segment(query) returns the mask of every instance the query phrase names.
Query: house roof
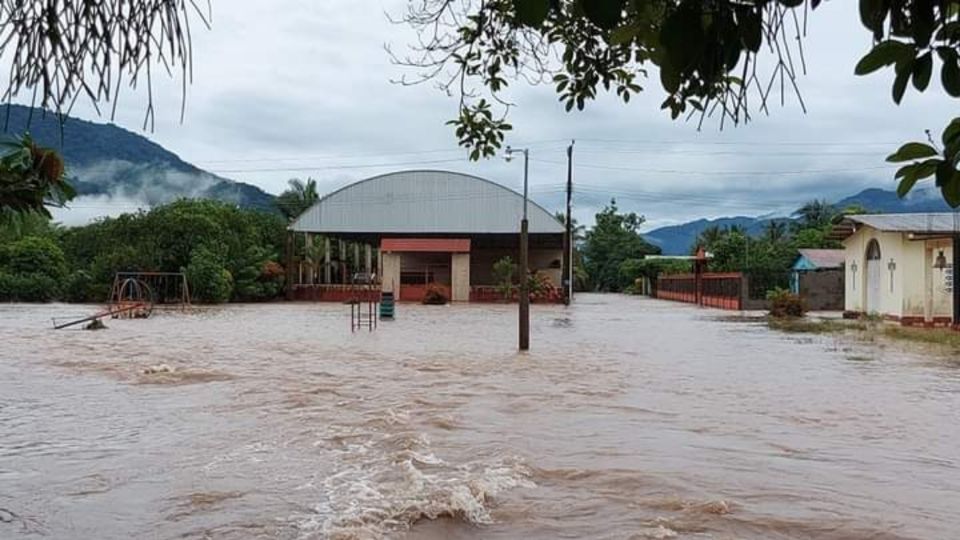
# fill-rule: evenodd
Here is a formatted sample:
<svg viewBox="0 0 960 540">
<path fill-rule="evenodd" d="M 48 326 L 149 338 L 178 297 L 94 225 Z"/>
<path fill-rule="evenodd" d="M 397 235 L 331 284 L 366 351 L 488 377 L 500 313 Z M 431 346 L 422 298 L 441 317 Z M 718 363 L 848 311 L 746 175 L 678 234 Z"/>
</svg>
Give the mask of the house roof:
<svg viewBox="0 0 960 540">
<path fill-rule="evenodd" d="M 844 240 L 853 235 L 860 226 L 865 225 L 884 232 L 898 232 L 933 235 L 954 234 L 960 233 L 960 213 L 948 212 L 940 212 L 936 213 L 865 214 L 846 216 L 842 222 L 834 226 L 829 237 L 836 240 Z"/>
<path fill-rule="evenodd" d="M 845 259 L 844 257 L 845 251 L 841 249 L 799 249 L 800 259 L 806 259 L 813 269 L 819 269 L 838 268 L 843 265 Z"/>
<path fill-rule="evenodd" d="M 920 213 L 852 215 L 845 218 L 851 221 L 869 226 L 881 231 L 892 232 L 939 233 L 951 233 L 960 232 L 960 213 L 942 212 L 938 213 Z"/>
<path fill-rule="evenodd" d="M 385 174 L 360 181 L 326 195 L 294 221 L 289 229 L 300 232 L 331 233 L 456 234 L 495 234 L 518 233 L 523 207 L 523 195 L 496 183 L 471 175 L 448 171 L 414 170 Z M 546 210 L 530 200 L 528 207 L 529 232 L 533 234 L 562 234 L 565 228 Z"/>
</svg>

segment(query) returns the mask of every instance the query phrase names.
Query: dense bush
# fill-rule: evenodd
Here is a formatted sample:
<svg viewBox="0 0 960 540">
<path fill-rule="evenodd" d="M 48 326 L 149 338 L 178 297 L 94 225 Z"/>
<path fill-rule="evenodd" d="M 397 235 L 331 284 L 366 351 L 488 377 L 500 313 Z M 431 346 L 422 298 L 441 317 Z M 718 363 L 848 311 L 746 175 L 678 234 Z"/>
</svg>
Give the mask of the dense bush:
<svg viewBox="0 0 960 540">
<path fill-rule="evenodd" d="M 32 236 L 20 239 L 0 248 L 0 301 L 21 301 L 44 302 L 59 298 L 66 275 L 66 265 L 63 252 L 55 242 L 49 238 Z"/>
<path fill-rule="evenodd" d="M 767 293 L 767 298 L 770 302 L 770 316 L 776 318 L 800 317 L 804 316 L 806 309 L 804 301 L 799 296 L 785 289 L 778 288 L 772 290 Z"/>
<path fill-rule="evenodd" d="M 106 287 L 97 287 L 90 273 L 84 270 L 78 270 L 71 272 L 66 279 L 63 286 L 61 299 L 68 302 L 93 302 L 109 293 L 106 291 Z"/>
<path fill-rule="evenodd" d="M 190 264 L 186 267 L 185 271 L 193 299 L 200 302 L 209 303 L 219 303 L 228 301 L 231 297 L 233 290 L 233 280 L 232 276 L 225 266 L 221 257 L 208 248 L 201 246 L 194 250 L 191 256 Z"/>
<path fill-rule="evenodd" d="M 528 289 L 531 301 L 538 302 L 556 302 L 562 299 L 562 292 L 552 281 L 547 275 L 541 272 L 536 272 L 528 275 Z"/>
<path fill-rule="evenodd" d="M 156 271 L 179 272 L 193 265 L 193 277 L 188 281 L 198 301 L 213 302 L 232 300 L 252 301 L 276 298 L 282 292 L 284 272 L 278 261 L 283 248 L 285 224 L 280 216 L 252 210 L 239 209 L 232 205 L 206 200 L 182 200 L 153 209 L 100 220 L 86 226 L 67 229 L 60 236 L 70 271 L 71 291 L 64 291 L 64 298 L 73 301 L 106 301 L 116 272 Z M 212 264 L 210 260 L 195 261 L 195 250 L 206 245 L 206 258 L 216 259 L 217 271 L 211 271 Z M 74 283 L 83 289 L 74 291 Z M 224 297 L 224 290 L 231 291 Z"/>
<path fill-rule="evenodd" d="M 32 302 L 48 302 L 58 298 L 60 284 L 48 276 L 40 274 L 33 275 L 29 274 L 12 274 L 0 271 L 0 300 L 5 301 Z"/>
</svg>

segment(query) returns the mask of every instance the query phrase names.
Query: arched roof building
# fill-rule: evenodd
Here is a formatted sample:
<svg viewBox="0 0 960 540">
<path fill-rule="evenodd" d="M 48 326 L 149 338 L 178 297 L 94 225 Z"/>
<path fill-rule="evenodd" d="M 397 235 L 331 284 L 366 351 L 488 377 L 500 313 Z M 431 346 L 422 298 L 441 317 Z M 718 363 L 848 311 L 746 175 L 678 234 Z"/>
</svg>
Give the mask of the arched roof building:
<svg viewBox="0 0 960 540">
<path fill-rule="evenodd" d="M 354 271 L 376 272 L 384 291 L 398 293 L 401 300 L 417 300 L 431 283 L 448 288 L 454 302 L 494 296 L 493 264 L 504 256 L 519 261 L 519 233 L 523 207 L 523 195 L 496 183 L 470 174 L 433 170 L 414 170 L 384 174 L 356 182 L 324 196 L 289 225 L 292 232 L 324 236 L 324 264 L 308 267 L 307 278 L 293 288 L 300 295 L 316 298 L 325 285 L 343 283 Z M 564 227 L 549 211 L 529 200 L 530 270 L 545 273 L 556 286 L 560 284 Z M 358 255 L 362 244 L 365 256 Z"/>
<path fill-rule="evenodd" d="M 524 199 L 521 194 L 486 179 L 462 173 L 433 170 L 415 170 L 390 173 L 359 181 L 326 195 L 299 217 L 291 226 L 293 231 L 329 234 L 513 234 L 518 232 Z M 530 234 L 563 234 L 563 226 L 547 211 L 531 201 L 527 207 Z"/>
</svg>

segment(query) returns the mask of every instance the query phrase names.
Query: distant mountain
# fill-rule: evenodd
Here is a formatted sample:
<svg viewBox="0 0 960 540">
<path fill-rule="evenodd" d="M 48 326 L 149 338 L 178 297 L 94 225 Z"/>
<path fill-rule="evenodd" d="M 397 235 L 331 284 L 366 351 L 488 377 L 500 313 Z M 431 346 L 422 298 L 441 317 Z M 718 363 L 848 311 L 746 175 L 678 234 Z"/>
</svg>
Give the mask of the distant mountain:
<svg viewBox="0 0 960 540">
<path fill-rule="evenodd" d="M 102 124 L 66 117 L 63 122 L 53 113 L 39 109 L 16 105 L 0 106 L 0 131 L 9 136 L 17 136 L 28 131 L 37 143 L 60 151 L 66 162 L 67 170 L 80 196 L 109 196 L 135 200 L 150 205 L 162 204 L 182 197 L 215 199 L 238 204 L 242 206 L 272 210 L 274 197 L 253 185 L 237 182 L 212 174 L 184 161 L 178 156 L 143 136 L 111 124 Z"/>
<path fill-rule="evenodd" d="M 841 209 L 856 204 L 876 213 L 903 213 L 926 212 L 944 212 L 953 210 L 944 201 L 939 191 L 934 188 L 915 188 L 907 197 L 900 199 L 895 192 L 876 188 L 871 188 L 836 202 L 834 206 Z"/>
<path fill-rule="evenodd" d="M 790 219 L 785 218 L 753 217 L 738 216 L 713 219 L 701 219 L 683 224 L 658 228 L 643 234 L 647 240 L 661 247 L 664 255 L 688 255 L 700 232 L 715 225 L 722 227 L 738 226 L 743 228 L 751 235 L 759 235 L 771 219 Z M 842 209 L 854 205 L 858 205 L 877 213 L 945 212 L 951 210 L 945 203 L 937 190 L 933 188 L 925 188 L 915 189 L 907 198 L 900 199 L 895 192 L 876 188 L 871 188 L 833 203 L 835 207 Z M 797 207 L 801 206 L 802 202 L 798 202 Z"/>
</svg>

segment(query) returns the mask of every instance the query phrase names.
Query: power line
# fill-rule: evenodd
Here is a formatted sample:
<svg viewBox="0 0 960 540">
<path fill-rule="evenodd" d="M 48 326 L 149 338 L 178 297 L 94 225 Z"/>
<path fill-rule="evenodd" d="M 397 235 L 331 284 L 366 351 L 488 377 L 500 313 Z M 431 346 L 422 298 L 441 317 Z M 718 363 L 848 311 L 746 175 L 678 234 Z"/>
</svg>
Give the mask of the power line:
<svg viewBox="0 0 960 540">
<path fill-rule="evenodd" d="M 888 146 L 899 147 L 903 141 L 878 141 L 874 142 L 864 141 L 782 141 L 774 142 L 765 140 L 759 141 L 712 141 L 652 140 L 604 139 L 577 138 L 578 141 L 608 144 L 637 145 L 680 145 L 729 146 L 763 146 L 767 147 L 812 146 L 820 147 L 825 146 Z"/>
<path fill-rule="evenodd" d="M 308 172 L 324 170 L 359 169 L 386 167 L 392 167 L 414 165 L 422 165 L 457 162 L 463 162 L 466 158 L 452 158 L 450 159 L 424 160 L 404 162 L 365 164 L 337 165 L 316 166 L 308 167 L 274 168 L 236 169 L 221 169 L 211 170 L 210 172 L 223 174 L 230 173 L 284 172 Z"/>
<path fill-rule="evenodd" d="M 439 148 L 435 149 L 358 153 L 346 154 L 322 154 L 280 157 L 221 159 L 199 160 L 194 163 L 245 163 L 268 162 L 300 161 L 309 160 L 343 160 L 373 157 L 455 153 L 465 156 L 469 153 L 463 148 Z M 514 143 L 529 147 L 564 142 L 564 139 L 551 139 L 521 143 Z"/>
<path fill-rule="evenodd" d="M 613 170 L 640 173 L 663 174 L 705 175 L 748 176 L 766 176 L 820 174 L 847 172 L 859 172 L 875 170 L 892 170 L 892 166 L 867 167 L 836 169 L 785 170 L 753 171 L 704 171 L 669 169 L 651 169 L 609 166 L 593 164 L 578 163 L 578 167 L 606 170 Z M 565 166 L 565 163 L 555 161 L 538 159 L 530 159 L 537 162 Z"/>
</svg>

